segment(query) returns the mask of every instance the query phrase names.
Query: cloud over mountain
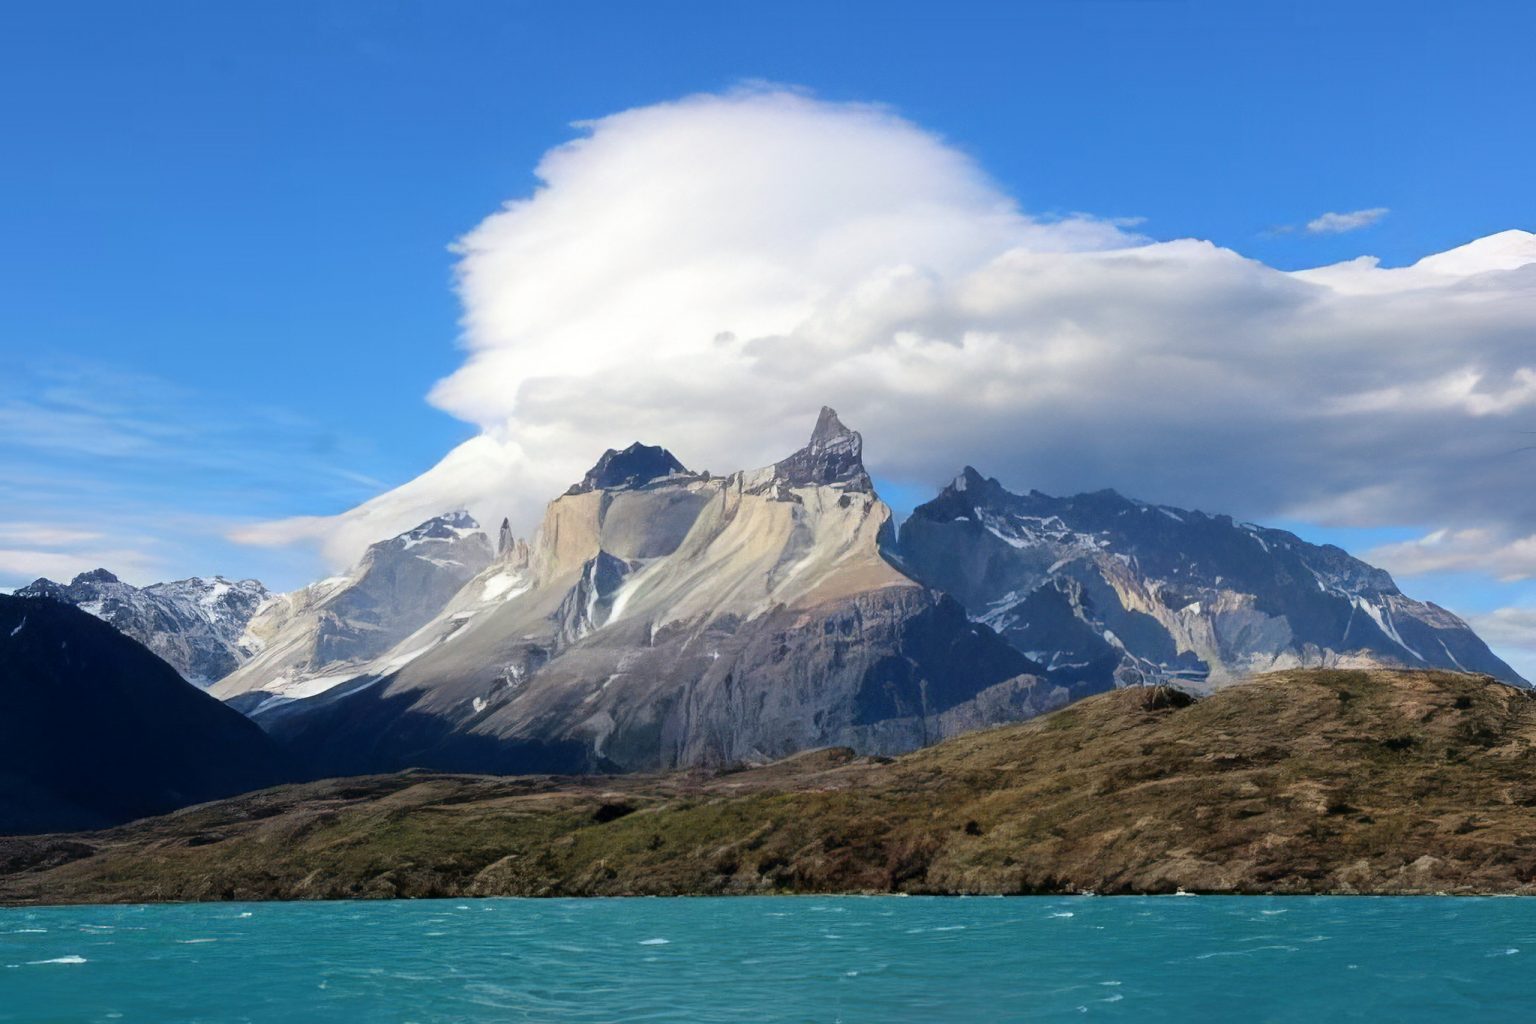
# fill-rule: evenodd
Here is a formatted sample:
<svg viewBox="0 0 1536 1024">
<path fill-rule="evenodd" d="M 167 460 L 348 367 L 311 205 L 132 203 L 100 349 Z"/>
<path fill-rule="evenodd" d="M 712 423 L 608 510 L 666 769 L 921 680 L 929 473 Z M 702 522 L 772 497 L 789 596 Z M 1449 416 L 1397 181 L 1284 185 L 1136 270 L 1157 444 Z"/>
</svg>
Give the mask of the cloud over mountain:
<svg viewBox="0 0 1536 1024">
<path fill-rule="evenodd" d="M 483 430 L 424 476 L 338 517 L 282 520 L 241 531 L 250 543 L 321 542 L 337 562 L 433 513 L 466 504 L 480 520 L 532 523 L 544 501 L 579 477 L 601 451 L 637 440 L 665 444 L 693 469 L 767 464 L 795 446 L 806 418 L 828 403 L 866 435 L 869 467 L 881 479 L 927 487 L 971 461 L 1014 487 L 1066 492 L 1109 486 L 1144 497 L 1256 517 L 1297 516 L 1357 526 L 1396 523 L 1524 537 L 1536 521 L 1535 456 L 1512 452 L 1536 417 L 1536 235 L 1511 230 L 1397 269 L 1367 259 L 1287 273 L 1201 240 L 1149 241 L 1103 219 L 1031 217 L 957 147 L 878 106 L 823 102 L 791 90 L 751 89 L 629 110 L 580 125 L 580 137 L 545 154 L 534 194 L 507 203 L 457 243 L 466 363 L 432 390 L 431 401 Z"/>
</svg>

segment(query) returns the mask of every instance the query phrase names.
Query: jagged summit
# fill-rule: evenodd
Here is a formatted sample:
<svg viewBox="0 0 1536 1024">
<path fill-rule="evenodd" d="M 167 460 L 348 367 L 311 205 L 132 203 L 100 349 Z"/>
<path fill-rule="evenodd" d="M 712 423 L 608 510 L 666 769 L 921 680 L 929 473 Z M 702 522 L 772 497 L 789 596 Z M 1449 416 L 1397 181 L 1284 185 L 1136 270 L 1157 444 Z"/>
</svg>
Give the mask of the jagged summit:
<svg viewBox="0 0 1536 1024">
<path fill-rule="evenodd" d="M 828 406 L 823 406 L 819 412 L 818 419 L 810 439 L 812 445 L 829 443 L 839 438 L 850 435 L 858 436 L 843 424 L 835 410 Z"/>
<path fill-rule="evenodd" d="M 461 538 L 480 529 L 479 523 L 465 510 L 456 510 L 430 518 L 408 531 L 384 542 L 391 543 L 429 540 L 453 540 Z"/>
<path fill-rule="evenodd" d="M 839 485 L 847 489 L 868 492 L 874 489 L 862 462 L 862 436 L 842 423 L 834 409 L 823 406 L 808 445 L 774 466 L 774 478 L 791 487 Z"/>
<path fill-rule="evenodd" d="M 42 578 L 19 590 L 17 596 L 46 598 L 81 608 L 149 647 L 190 681 L 205 686 L 233 671 L 253 654 L 242 635 L 247 624 L 270 594 L 259 581 L 196 577 L 138 587 L 125 583 L 105 568 L 78 574 L 68 585 Z"/>
<path fill-rule="evenodd" d="M 636 442 L 623 450 L 608 449 L 580 482 L 572 486 L 566 493 L 573 495 L 599 490 L 639 487 L 654 480 L 677 474 L 689 472 L 677 458 L 664 448 Z"/>
<path fill-rule="evenodd" d="M 1104 685 L 1167 678 L 1216 684 L 1256 672 L 1304 666 L 1397 666 L 1482 672 L 1513 683 L 1521 678 L 1453 614 L 1404 596 L 1388 573 L 1329 545 L 1311 545 L 1292 533 L 1238 522 L 1228 516 L 1139 501 L 1109 489 L 1063 497 L 1012 493 L 968 467 L 936 499 L 917 507 L 901 529 L 897 549 L 902 565 L 923 582 L 952 594 L 978 619 L 997 629 L 1020 650 L 1046 661 L 1054 677 L 1100 678 Z"/>
<path fill-rule="evenodd" d="M 496 562 L 505 566 L 511 566 L 515 568 L 526 568 L 530 565 L 532 557 L 532 548 L 527 540 L 516 536 L 511 526 L 509 518 L 504 517 L 499 530 L 496 551 Z"/>
<path fill-rule="evenodd" d="M 941 491 L 941 495 L 962 493 L 974 500 L 982 500 L 987 496 L 1003 492 L 1002 486 L 996 478 L 986 477 L 971 465 L 966 465 L 956 477 Z"/>
</svg>

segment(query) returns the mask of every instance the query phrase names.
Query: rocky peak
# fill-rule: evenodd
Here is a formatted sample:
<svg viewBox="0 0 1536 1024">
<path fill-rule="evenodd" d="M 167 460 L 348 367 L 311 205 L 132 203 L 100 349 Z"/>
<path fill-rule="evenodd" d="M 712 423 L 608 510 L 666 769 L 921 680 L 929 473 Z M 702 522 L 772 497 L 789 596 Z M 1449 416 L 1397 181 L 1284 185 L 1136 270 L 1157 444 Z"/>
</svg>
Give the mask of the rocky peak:
<svg viewBox="0 0 1536 1024">
<path fill-rule="evenodd" d="M 438 548 L 445 544 L 452 546 L 468 539 L 474 547 L 484 547 L 489 559 L 489 542 L 481 531 L 478 523 L 467 511 L 459 510 L 432 517 L 405 532 L 372 545 L 365 556 L 364 565 L 388 553 L 407 552 L 426 543 Z"/>
<path fill-rule="evenodd" d="M 985 476 L 968 464 L 945 489 L 945 493 L 964 495 L 971 505 L 985 505 L 1010 496 L 997 479 Z"/>
<path fill-rule="evenodd" d="M 822 407 L 809 442 L 805 447 L 775 465 L 775 478 L 791 487 L 839 485 L 851 490 L 872 491 L 872 483 L 862 463 L 862 436 L 845 426 L 831 407 Z"/>
<path fill-rule="evenodd" d="M 509 519 L 504 518 L 499 531 L 497 550 L 497 561 L 519 568 L 526 568 L 532 563 L 532 548 L 527 540 L 516 537 L 510 525 Z"/>
<path fill-rule="evenodd" d="M 151 649 L 190 681 L 205 686 L 233 670 L 250 655 L 242 642 L 243 631 L 260 606 L 270 595 L 262 584 L 254 580 L 230 581 L 222 577 L 194 577 L 136 588 L 103 568 L 77 575 L 67 586 L 43 578 L 18 591 L 19 596 L 42 597 L 77 606 Z"/>
<path fill-rule="evenodd" d="M 15 594 L 20 597 L 34 597 L 65 600 L 65 586 L 45 577 L 40 577 L 29 584 L 17 590 Z"/>
<path fill-rule="evenodd" d="M 608 449 L 580 482 L 572 486 L 566 493 L 572 495 L 602 490 L 640 487 L 654 480 L 687 472 L 682 463 L 666 449 L 637 442 L 622 450 Z"/>
<path fill-rule="evenodd" d="M 442 515 L 436 516 L 420 524 L 402 536 L 406 539 L 418 540 L 433 539 L 451 540 L 459 538 L 470 532 L 478 531 L 480 526 L 467 511 L 458 510 Z"/>
<path fill-rule="evenodd" d="M 1011 496 L 995 478 L 985 477 L 972 466 L 967 465 L 930 501 L 918 506 L 913 514 L 929 520 L 944 521 L 970 517 L 976 510 L 992 508 Z"/>
</svg>

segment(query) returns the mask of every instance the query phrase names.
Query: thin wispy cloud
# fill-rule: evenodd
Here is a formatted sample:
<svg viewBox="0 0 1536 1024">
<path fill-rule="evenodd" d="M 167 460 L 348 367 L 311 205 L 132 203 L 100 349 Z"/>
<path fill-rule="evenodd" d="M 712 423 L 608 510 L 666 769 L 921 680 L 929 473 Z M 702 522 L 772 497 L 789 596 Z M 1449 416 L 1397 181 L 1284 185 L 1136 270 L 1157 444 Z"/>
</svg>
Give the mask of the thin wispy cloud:
<svg viewBox="0 0 1536 1024">
<path fill-rule="evenodd" d="M 1408 575 L 1419 575 L 1437 572 L 1479 572 L 1501 581 L 1512 582 L 1536 578 L 1536 533 L 1524 536 L 1510 530 L 1483 527 L 1457 530 L 1441 529 L 1417 539 L 1379 547 L 1365 553 L 1368 560 L 1393 567 L 1395 571 Z"/>
<path fill-rule="evenodd" d="M 1326 212 L 1311 220 L 1305 226 L 1305 231 L 1310 234 L 1341 234 L 1355 231 L 1374 225 L 1388 215 L 1390 209 L 1383 207 L 1379 207 L 1346 212 Z"/>
<path fill-rule="evenodd" d="M 297 494 L 343 508 L 383 486 L 375 477 L 345 463 L 361 449 L 301 414 L 250 406 L 182 388 L 160 378 L 98 363 L 14 360 L 0 368 L 0 473 L 6 484 L 0 506 L 0 586 L 13 586 L 41 575 L 59 577 L 103 565 L 139 583 L 170 573 L 215 573 L 224 567 L 206 563 L 210 548 L 227 548 L 224 534 L 241 520 L 287 510 Z"/>
</svg>

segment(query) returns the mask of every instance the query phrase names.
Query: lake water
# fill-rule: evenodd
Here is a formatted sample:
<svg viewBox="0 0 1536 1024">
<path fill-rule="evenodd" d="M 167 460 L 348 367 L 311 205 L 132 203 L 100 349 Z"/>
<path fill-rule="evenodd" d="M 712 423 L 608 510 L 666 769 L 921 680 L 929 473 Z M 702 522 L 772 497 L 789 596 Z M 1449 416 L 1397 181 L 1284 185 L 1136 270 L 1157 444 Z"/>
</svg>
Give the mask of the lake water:
<svg viewBox="0 0 1536 1024">
<path fill-rule="evenodd" d="M 777 898 L 589 900 L 475 900 L 0 909 L 0 1021 L 502 1022 L 507 1021 L 1020 1021 L 1095 1018 L 1135 1021 L 1528 1021 L 1536 1018 L 1536 901 L 1522 899 L 1177 897 L 960 899 L 783 897 Z"/>
</svg>

